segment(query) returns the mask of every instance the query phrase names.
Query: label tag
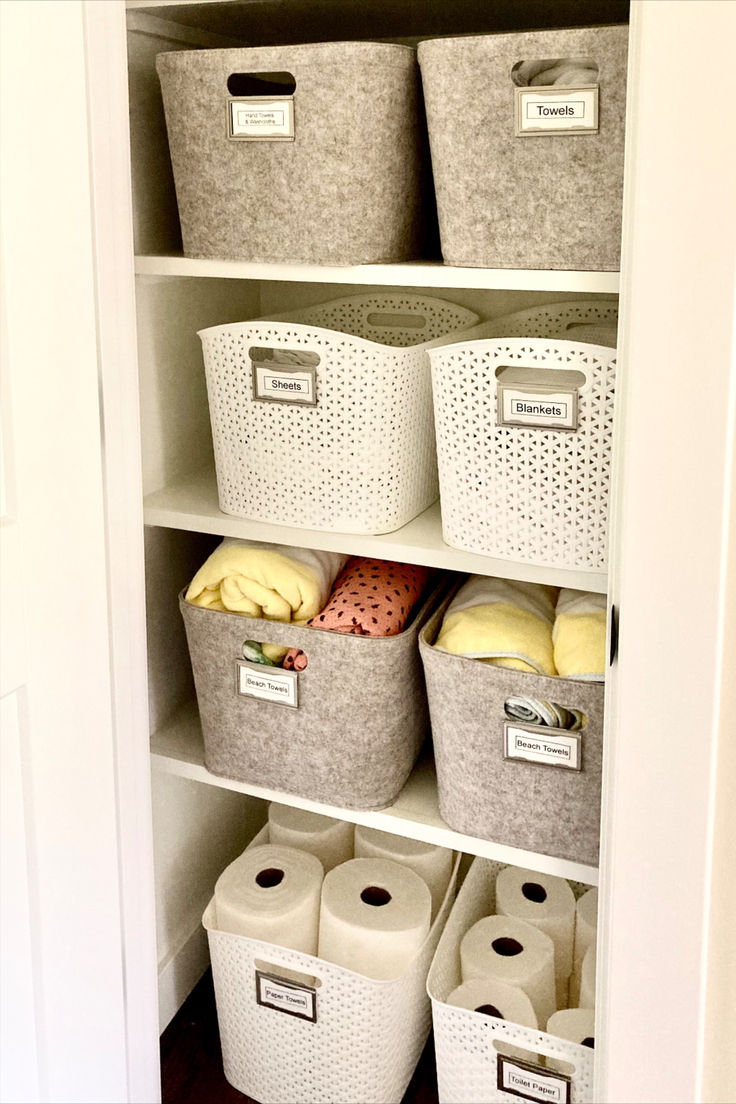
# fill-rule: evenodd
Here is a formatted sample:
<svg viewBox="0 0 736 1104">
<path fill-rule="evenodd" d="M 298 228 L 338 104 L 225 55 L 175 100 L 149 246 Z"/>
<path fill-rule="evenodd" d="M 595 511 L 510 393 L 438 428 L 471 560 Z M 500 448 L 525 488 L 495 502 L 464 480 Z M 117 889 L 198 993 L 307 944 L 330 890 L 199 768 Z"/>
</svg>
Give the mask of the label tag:
<svg viewBox="0 0 736 1104">
<path fill-rule="evenodd" d="M 272 141 L 293 141 L 295 134 L 293 96 L 279 98 L 265 97 L 252 97 L 228 100 L 228 134 L 231 139 L 251 141 L 267 140 Z"/>
<path fill-rule="evenodd" d="M 274 361 L 252 361 L 254 399 L 262 401 L 272 401 L 316 405 L 316 368 L 302 367 L 289 368 Z"/>
<path fill-rule="evenodd" d="M 256 1000 L 259 1005 L 314 1022 L 317 1020 L 317 994 L 314 988 L 295 984 L 277 976 L 256 970 Z"/>
<path fill-rule="evenodd" d="M 563 1074 L 554 1073 L 533 1064 L 499 1055 L 497 1059 L 497 1088 L 507 1093 L 529 1100 L 551 1102 L 555 1104 L 569 1104 L 571 1097 L 571 1079 Z"/>
<path fill-rule="evenodd" d="M 497 388 L 497 424 L 504 426 L 524 426 L 572 431 L 576 431 L 578 424 L 578 392 L 575 388 L 559 390 L 505 385 L 500 381 Z"/>
<path fill-rule="evenodd" d="M 580 733 L 572 733 L 537 725 L 521 725 L 511 722 L 504 722 L 504 758 L 522 760 L 565 769 L 578 771 L 582 771 L 582 738 Z"/>
<path fill-rule="evenodd" d="M 237 659 L 237 693 L 241 696 L 248 696 L 293 707 L 298 707 L 298 671 L 287 671 Z"/>
<path fill-rule="evenodd" d="M 555 134 L 588 133 L 598 132 L 599 87 L 595 85 L 575 88 L 563 88 L 517 87 L 515 91 L 515 106 L 516 136 Z"/>
</svg>

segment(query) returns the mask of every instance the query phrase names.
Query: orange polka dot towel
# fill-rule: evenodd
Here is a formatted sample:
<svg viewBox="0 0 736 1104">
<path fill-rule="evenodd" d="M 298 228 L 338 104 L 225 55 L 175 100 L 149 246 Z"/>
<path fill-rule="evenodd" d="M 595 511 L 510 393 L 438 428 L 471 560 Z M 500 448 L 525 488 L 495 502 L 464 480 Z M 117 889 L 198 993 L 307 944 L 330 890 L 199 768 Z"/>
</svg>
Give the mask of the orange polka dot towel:
<svg viewBox="0 0 736 1104">
<path fill-rule="evenodd" d="M 401 633 L 432 572 L 425 566 L 403 564 L 364 557 L 354 557 L 349 560 L 335 581 L 333 590 L 324 609 L 309 621 L 309 626 L 350 634 L 376 636 L 391 636 Z"/>
</svg>

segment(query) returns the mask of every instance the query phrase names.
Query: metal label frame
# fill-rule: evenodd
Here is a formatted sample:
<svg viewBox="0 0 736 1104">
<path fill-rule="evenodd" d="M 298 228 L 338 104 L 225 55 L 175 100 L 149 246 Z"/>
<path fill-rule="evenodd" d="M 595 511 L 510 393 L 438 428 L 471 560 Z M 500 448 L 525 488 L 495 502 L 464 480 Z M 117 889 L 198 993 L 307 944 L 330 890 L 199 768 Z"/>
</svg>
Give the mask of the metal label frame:
<svg viewBox="0 0 736 1104">
<path fill-rule="evenodd" d="M 496 421 L 499 426 L 519 428 L 535 428 L 574 433 L 578 431 L 579 397 L 577 388 L 557 388 L 551 385 L 506 384 L 499 380 L 497 387 L 497 400 Z M 570 403 L 570 412 L 565 423 L 547 422 L 531 420 L 521 420 L 522 415 L 515 419 L 505 416 L 504 396 L 507 393 L 516 392 L 542 401 L 546 398 L 551 402 L 554 397 Z"/>
<path fill-rule="evenodd" d="M 497 1088 L 501 1091 L 527 1100 L 538 1101 L 551 1101 L 555 1104 L 570 1104 L 571 1098 L 571 1078 L 564 1074 L 549 1070 L 533 1063 L 517 1058 L 510 1058 L 501 1054 L 497 1054 Z M 531 1074 L 538 1078 L 559 1083 L 560 1089 L 560 1095 L 556 1098 L 539 1093 L 534 1095 L 509 1087 L 504 1081 L 504 1071 L 507 1066 L 512 1067 Z"/>
<path fill-rule="evenodd" d="M 317 367 L 296 365 L 292 366 L 279 364 L 275 361 L 266 360 L 262 361 L 251 361 L 252 371 L 253 401 L 285 403 L 295 405 L 317 406 Z M 311 398 L 301 397 L 298 393 L 270 394 L 262 394 L 262 386 L 259 376 L 259 371 L 269 371 L 274 375 L 282 376 L 299 375 L 310 379 Z"/>
<path fill-rule="evenodd" d="M 599 132 L 599 85 L 579 85 L 567 88 L 552 86 L 516 86 L 515 91 L 515 137 L 536 137 L 550 135 L 565 135 L 594 134 Z M 524 110 L 527 100 L 557 100 L 564 99 L 573 101 L 576 95 L 584 97 L 583 103 L 589 102 L 593 119 L 580 125 L 564 126 L 530 126 L 524 115 Z"/>
<path fill-rule="evenodd" d="M 314 1023 L 317 1023 L 317 988 L 297 984 L 277 975 L 255 969 L 256 1001 L 258 1005 L 267 1008 Z M 263 991 L 264 983 L 269 984 L 282 990 L 303 994 L 307 999 L 306 1003 L 312 1005 L 307 1012 L 279 1003 L 273 1003 L 264 998 Z"/>
<path fill-rule="evenodd" d="M 280 668 L 275 668 L 241 659 L 236 659 L 235 688 L 238 697 L 251 698 L 279 706 L 286 706 L 290 708 L 298 708 L 298 671 L 287 671 Z M 289 699 L 280 699 L 242 689 L 242 677 L 241 673 L 243 669 L 249 670 L 264 678 L 270 677 L 288 685 Z"/>
<path fill-rule="evenodd" d="M 532 765 L 578 772 L 582 772 L 583 764 L 582 731 L 574 732 L 563 729 L 558 729 L 508 720 L 504 722 L 503 743 L 503 760 L 528 763 Z M 514 738 L 511 733 L 512 729 L 543 739 L 548 743 L 563 744 L 570 748 L 572 761 L 568 762 L 534 758 L 511 750 L 511 743 Z"/>
<path fill-rule="evenodd" d="M 227 102 L 227 116 L 228 138 L 234 141 L 257 142 L 293 142 L 295 138 L 295 114 L 294 95 L 288 96 L 272 96 L 230 97 Z M 283 105 L 287 118 L 283 125 L 285 132 L 254 134 L 244 134 L 236 133 L 236 127 L 234 117 L 235 106 L 240 104 L 255 107 L 260 103 L 263 107 L 267 105 Z"/>
</svg>

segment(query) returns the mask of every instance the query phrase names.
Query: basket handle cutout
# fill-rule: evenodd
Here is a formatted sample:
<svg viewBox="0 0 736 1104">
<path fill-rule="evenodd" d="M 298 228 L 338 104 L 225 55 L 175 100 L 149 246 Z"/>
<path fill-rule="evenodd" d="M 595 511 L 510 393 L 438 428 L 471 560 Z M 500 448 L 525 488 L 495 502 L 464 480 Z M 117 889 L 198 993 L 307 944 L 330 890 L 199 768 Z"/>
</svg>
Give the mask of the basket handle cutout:
<svg viewBox="0 0 736 1104">
<path fill-rule="evenodd" d="M 243 658 L 250 662 L 258 664 L 268 668 L 277 668 L 292 671 L 304 671 L 308 665 L 308 658 L 302 649 L 248 639 L 243 642 L 242 649 Z"/>
<path fill-rule="evenodd" d="M 301 985 L 313 988 L 318 988 L 322 986 L 322 981 L 319 977 L 296 970 L 292 966 L 276 962 L 271 962 L 260 959 L 256 959 L 252 962 L 256 970 L 282 978 L 297 985 Z"/>
<path fill-rule="evenodd" d="M 277 97 L 291 96 L 295 93 L 296 83 L 294 76 L 288 72 L 257 72 L 255 73 L 234 73 L 229 76 L 227 82 L 228 92 L 235 97 L 272 96 Z"/>
<path fill-rule="evenodd" d="M 283 365 L 285 367 L 316 367 L 321 363 L 321 358 L 317 353 L 304 349 L 294 349 L 277 346 L 271 347 L 253 346 L 247 351 L 252 362 L 257 363 L 270 362 Z"/>
<path fill-rule="evenodd" d="M 543 386 L 547 385 L 551 387 L 580 390 L 587 384 L 587 378 L 585 373 L 578 370 L 547 365 L 543 366 L 533 365 L 510 364 L 497 367 L 495 371 L 496 380 L 507 385 L 522 384 L 531 384 L 535 386 Z"/>
<path fill-rule="evenodd" d="M 520 695 L 508 698 L 504 704 L 504 710 L 507 718 L 521 724 L 529 724 L 554 729 L 577 732 L 583 730 L 587 724 L 587 716 L 582 711 L 571 706 L 566 706 L 540 699 Z"/>
<path fill-rule="evenodd" d="M 388 329 L 426 329 L 428 322 L 425 316 L 418 314 L 384 313 L 370 313 L 366 320 L 368 324 L 377 328 Z"/>
<path fill-rule="evenodd" d="M 517 61 L 512 67 L 511 74 L 512 83 L 518 87 L 549 87 L 554 86 L 559 88 L 598 85 L 599 69 L 597 64 L 593 59 L 586 57 L 570 57 L 564 58 Z"/>
</svg>

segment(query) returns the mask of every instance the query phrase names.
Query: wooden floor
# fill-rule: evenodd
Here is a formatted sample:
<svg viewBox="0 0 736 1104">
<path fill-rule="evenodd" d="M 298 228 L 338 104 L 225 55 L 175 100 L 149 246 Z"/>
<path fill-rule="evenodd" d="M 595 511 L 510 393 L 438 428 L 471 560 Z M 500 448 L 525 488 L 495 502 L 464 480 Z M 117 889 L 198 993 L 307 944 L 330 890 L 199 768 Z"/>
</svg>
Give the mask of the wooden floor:
<svg viewBox="0 0 736 1104">
<path fill-rule="evenodd" d="M 232 1087 L 226 1080 L 223 1074 L 211 973 L 208 971 L 162 1035 L 161 1042 L 162 1104 L 249 1104 L 250 1099 Z M 431 1035 L 404 1098 L 403 1104 L 438 1104 L 433 1044 Z M 371 1102 L 335 1101 L 334 1104 L 371 1104 Z M 296 1101 L 282 1104 L 301 1104 Z"/>
</svg>

